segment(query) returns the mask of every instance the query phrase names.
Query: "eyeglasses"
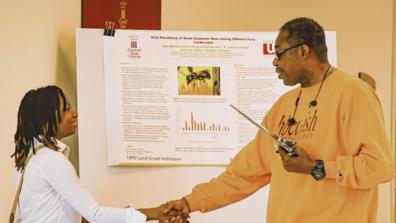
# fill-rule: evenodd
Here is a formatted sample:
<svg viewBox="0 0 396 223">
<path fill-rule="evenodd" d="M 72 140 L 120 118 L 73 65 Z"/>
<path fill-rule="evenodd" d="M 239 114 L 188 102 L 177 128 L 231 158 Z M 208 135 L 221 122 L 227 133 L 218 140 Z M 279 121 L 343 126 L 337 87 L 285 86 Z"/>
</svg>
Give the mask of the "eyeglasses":
<svg viewBox="0 0 396 223">
<path fill-rule="evenodd" d="M 300 46 L 306 43 L 304 42 L 300 43 L 299 43 L 295 45 L 289 47 L 285 49 L 281 50 L 277 52 L 275 50 L 275 55 L 277 60 L 280 60 L 281 56 L 288 51 L 295 48 Z"/>
</svg>

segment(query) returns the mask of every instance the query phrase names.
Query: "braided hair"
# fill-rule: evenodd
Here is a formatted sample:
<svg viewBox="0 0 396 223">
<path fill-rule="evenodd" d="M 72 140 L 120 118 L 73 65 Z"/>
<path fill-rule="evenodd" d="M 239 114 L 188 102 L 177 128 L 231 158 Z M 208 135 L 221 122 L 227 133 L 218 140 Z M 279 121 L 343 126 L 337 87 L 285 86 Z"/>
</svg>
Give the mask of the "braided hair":
<svg viewBox="0 0 396 223">
<path fill-rule="evenodd" d="M 54 150 L 58 150 L 59 148 L 56 144 L 57 124 L 61 122 L 61 117 L 60 104 L 63 103 L 63 110 L 66 110 L 66 98 L 62 90 L 56 86 L 47 86 L 28 91 L 24 96 L 20 104 L 18 112 L 17 129 L 14 136 L 15 150 L 11 157 L 15 159 L 15 166 L 18 171 L 23 170 L 25 161 L 26 160 L 31 149 L 35 155 L 34 142 L 34 138 L 46 146 Z"/>
</svg>

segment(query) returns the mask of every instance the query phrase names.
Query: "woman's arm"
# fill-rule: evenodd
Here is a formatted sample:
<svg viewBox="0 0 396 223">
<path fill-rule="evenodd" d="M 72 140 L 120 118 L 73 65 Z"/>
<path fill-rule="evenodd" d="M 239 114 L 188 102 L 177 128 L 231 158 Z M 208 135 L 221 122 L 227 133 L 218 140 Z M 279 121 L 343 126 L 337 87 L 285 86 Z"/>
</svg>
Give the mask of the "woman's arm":
<svg viewBox="0 0 396 223">
<path fill-rule="evenodd" d="M 43 163 L 40 169 L 41 174 L 61 197 L 72 207 L 90 222 L 103 223 L 142 223 L 146 222 L 146 216 L 140 212 L 132 208 L 124 208 L 102 207 L 98 203 L 93 197 L 83 186 L 78 178 L 74 168 L 70 162 L 63 154 L 51 151 L 47 158 Z"/>
</svg>

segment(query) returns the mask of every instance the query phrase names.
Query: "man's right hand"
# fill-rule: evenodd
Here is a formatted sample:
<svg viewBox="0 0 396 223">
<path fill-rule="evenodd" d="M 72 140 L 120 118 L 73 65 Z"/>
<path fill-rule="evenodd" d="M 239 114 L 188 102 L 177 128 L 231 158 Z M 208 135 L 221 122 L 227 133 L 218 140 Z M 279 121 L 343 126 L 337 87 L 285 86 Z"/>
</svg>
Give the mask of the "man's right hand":
<svg viewBox="0 0 396 223">
<path fill-rule="evenodd" d="M 179 216 L 181 215 L 179 215 L 175 218 L 171 218 L 163 222 L 166 223 L 181 223 L 185 221 L 189 216 L 188 216 L 191 211 L 190 208 L 188 201 L 184 198 L 180 199 L 171 201 L 166 203 L 163 208 L 162 213 L 165 215 L 169 214 L 172 211 L 176 211 L 180 213 L 185 217 L 183 218 Z"/>
</svg>

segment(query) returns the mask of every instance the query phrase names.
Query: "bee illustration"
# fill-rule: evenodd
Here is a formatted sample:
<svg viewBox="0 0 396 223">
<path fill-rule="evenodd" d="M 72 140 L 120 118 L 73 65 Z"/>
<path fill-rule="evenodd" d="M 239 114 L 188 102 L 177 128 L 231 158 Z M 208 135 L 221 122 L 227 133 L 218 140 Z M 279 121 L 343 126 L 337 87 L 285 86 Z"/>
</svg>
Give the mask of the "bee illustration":
<svg viewBox="0 0 396 223">
<path fill-rule="evenodd" d="M 194 72 L 193 69 L 193 67 L 187 67 L 189 74 L 186 74 L 180 71 L 180 67 L 178 67 L 180 73 L 184 75 L 186 79 L 188 85 L 194 81 L 197 80 L 205 82 L 205 79 L 210 80 L 211 78 L 211 76 L 208 70 L 203 70 L 198 72 Z"/>
</svg>

